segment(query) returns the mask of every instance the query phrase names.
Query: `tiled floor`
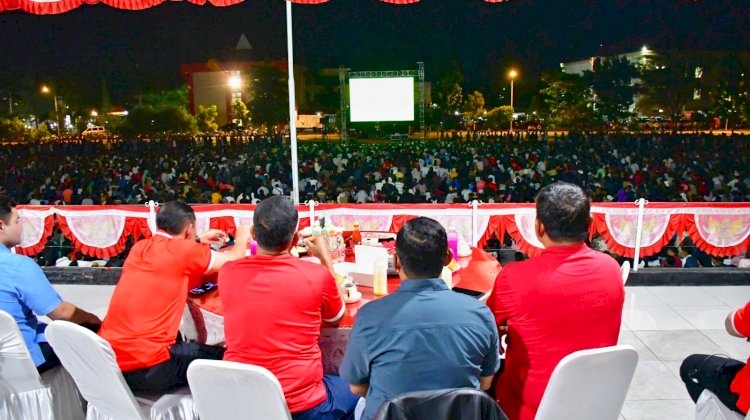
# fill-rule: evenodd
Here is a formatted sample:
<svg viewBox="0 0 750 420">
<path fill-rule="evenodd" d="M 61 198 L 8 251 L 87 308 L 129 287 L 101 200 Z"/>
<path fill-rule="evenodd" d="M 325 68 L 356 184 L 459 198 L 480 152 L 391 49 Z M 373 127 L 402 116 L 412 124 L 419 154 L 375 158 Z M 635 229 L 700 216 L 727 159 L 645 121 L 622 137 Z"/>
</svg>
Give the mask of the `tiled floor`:
<svg viewBox="0 0 750 420">
<path fill-rule="evenodd" d="M 731 310 L 744 304 L 750 297 L 750 286 L 680 287 L 627 287 L 620 343 L 634 346 L 641 357 L 623 409 L 621 418 L 628 420 L 652 419 L 657 420 L 690 419 L 694 418 L 694 407 L 679 377 L 679 367 L 682 360 L 692 353 L 723 354 L 744 361 L 750 356 L 750 344 L 742 339 L 729 336 L 724 330 L 724 319 Z M 97 314 L 101 317 L 105 315 L 114 287 L 109 286 L 54 285 L 63 298 Z"/>
</svg>

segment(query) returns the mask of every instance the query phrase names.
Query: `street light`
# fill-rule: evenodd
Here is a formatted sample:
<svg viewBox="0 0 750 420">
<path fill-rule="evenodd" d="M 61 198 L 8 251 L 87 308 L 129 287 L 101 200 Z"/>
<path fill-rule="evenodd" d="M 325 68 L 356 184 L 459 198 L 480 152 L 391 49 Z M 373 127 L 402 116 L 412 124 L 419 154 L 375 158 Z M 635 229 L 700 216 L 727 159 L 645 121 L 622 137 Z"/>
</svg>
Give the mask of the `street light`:
<svg viewBox="0 0 750 420">
<path fill-rule="evenodd" d="M 241 77 L 237 76 L 231 76 L 229 79 L 229 87 L 234 90 L 239 90 L 242 86 L 242 82 Z"/>
<path fill-rule="evenodd" d="M 514 97 L 514 79 L 518 76 L 518 72 L 514 69 L 511 69 L 508 74 L 508 76 L 510 79 L 510 105 L 511 111 L 510 126 L 509 128 L 510 134 L 513 134 L 513 119 L 514 109 L 513 105 Z"/>
<path fill-rule="evenodd" d="M 61 137 L 60 130 L 60 124 L 58 108 L 58 97 L 57 95 L 53 95 L 53 99 L 55 112 L 57 133 L 58 139 Z M 45 85 L 44 84 L 41 88 L 41 92 L 44 94 L 50 94 L 51 92 L 50 88 Z"/>
</svg>

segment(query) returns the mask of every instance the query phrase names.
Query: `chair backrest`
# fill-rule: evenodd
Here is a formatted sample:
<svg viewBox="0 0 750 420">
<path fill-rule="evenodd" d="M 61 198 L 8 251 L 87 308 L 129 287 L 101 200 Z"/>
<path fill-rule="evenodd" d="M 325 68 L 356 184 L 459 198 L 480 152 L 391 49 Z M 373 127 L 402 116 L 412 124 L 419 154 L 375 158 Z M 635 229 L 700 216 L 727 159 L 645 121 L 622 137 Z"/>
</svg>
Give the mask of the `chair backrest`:
<svg viewBox="0 0 750 420">
<path fill-rule="evenodd" d="M 621 270 L 623 285 L 625 285 L 629 276 L 631 269 L 631 264 L 629 260 L 627 260 L 621 265 Z"/>
<path fill-rule="evenodd" d="M 89 330 L 76 324 L 65 321 L 54 321 L 46 328 L 46 336 L 65 369 L 70 373 L 84 398 L 102 414 L 113 419 L 143 419 L 143 415 L 132 393 L 128 387 L 117 364 L 114 352 L 108 342 Z"/>
<path fill-rule="evenodd" d="M 507 417 L 492 397 L 480 390 L 466 388 L 409 392 L 385 401 L 378 409 L 375 415 L 374 420 L 389 420 L 428 419 L 435 420 L 462 419 L 507 420 Z"/>
<path fill-rule="evenodd" d="M 632 346 L 621 345 L 575 352 L 562 359 L 552 373 L 535 418 L 537 420 L 555 419 L 560 420 L 616 420 L 619 416 L 638 361 L 638 354 Z"/>
<path fill-rule="evenodd" d="M 37 370 L 18 326 L 14 318 L 6 312 L 0 310 L 0 381 L 3 390 L 0 390 L 0 395 L 7 392 L 12 393 L 19 393 L 37 389 L 44 388 Z"/>
<path fill-rule="evenodd" d="M 188 368 L 187 375 L 196 410 L 201 420 L 223 420 L 237 417 L 238 413 L 242 413 L 243 418 L 278 420 L 291 418 L 281 386 L 276 377 L 266 369 L 258 366 L 226 361 L 204 360 L 197 360 L 192 362 Z"/>
</svg>

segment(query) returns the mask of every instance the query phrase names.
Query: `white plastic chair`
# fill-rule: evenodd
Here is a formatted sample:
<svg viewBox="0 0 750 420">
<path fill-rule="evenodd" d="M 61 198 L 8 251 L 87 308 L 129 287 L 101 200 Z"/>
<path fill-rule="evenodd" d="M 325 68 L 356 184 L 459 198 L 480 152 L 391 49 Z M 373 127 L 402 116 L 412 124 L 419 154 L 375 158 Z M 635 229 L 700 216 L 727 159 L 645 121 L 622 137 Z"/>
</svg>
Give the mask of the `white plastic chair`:
<svg viewBox="0 0 750 420">
<path fill-rule="evenodd" d="M 192 420 L 197 418 L 193 408 L 192 398 L 187 387 L 167 395 L 140 395 L 136 398 L 128 387 L 116 362 L 115 355 L 109 343 L 89 330 L 76 324 L 64 321 L 54 321 L 46 328 L 46 336 L 64 366 L 72 375 L 84 398 L 88 401 L 87 420 L 133 420 L 137 419 L 166 420 L 181 419 Z"/>
<path fill-rule="evenodd" d="M 618 419 L 638 361 L 638 354 L 632 346 L 621 345 L 575 352 L 562 359 L 552 373 L 535 418 L 537 420 L 614 420 Z"/>
<path fill-rule="evenodd" d="M 629 276 L 631 269 L 631 264 L 629 260 L 627 260 L 621 265 L 621 270 L 623 285 L 625 285 Z"/>
<path fill-rule="evenodd" d="M 725 405 L 721 401 L 715 394 L 708 390 L 704 390 L 700 395 L 696 403 L 696 407 L 695 420 L 737 420 L 750 419 L 750 412 L 746 418 L 745 416 L 730 409 Z"/>
<path fill-rule="evenodd" d="M 72 378 L 63 368 L 59 367 L 48 370 L 40 377 L 15 320 L 10 314 L 0 310 L 0 419 L 68 419 L 75 420 L 84 418 L 83 406 L 76 386 Z"/>
<path fill-rule="evenodd" d="M 194 396 L 196 410 L 202 420 L 222 420 L 237 418 L 238 413 L 242 413 L 242 418 L 255 419 L 274 420 L 291 419 L 281 385 L 275 376 L 263 367 L 247 364 L 225 361 L 203 360 L 196 360 L 190 364 L 187 374 L 189 385 Z"/>
</svg>

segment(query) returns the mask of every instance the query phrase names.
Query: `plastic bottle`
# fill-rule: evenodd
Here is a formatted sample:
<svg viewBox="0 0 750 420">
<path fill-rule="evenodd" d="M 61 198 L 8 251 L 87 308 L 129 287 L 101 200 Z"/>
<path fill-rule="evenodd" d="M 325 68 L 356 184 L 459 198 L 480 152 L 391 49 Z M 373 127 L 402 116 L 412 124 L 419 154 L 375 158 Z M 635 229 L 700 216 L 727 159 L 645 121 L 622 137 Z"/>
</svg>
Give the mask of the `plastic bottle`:
<svg viewBox="0 0 750 420">
<path fill-rule="evenodd" d="M 459 240 L 458 233 L 454 226 L 450 226 L 450 227 L 447 233 L 447 240 L 449 249 L 452 251 L 454 260 L 458 257 L 458 242 Z"/>
<path fill-rule="evenodd" d="M 381 256 L 376 259 L 374 263 L 373 277 L 373 291 L 374 295 L 379 296 L 384 296 L 388 294 L 387 285 L 387 271 L 388 265 L 386 257 Z"/>
<path fill-rule="evenodd" d="M 360 229 L 360 224 L 356 220 L 353 224 L 352 241 L 353 245 L 361 245 L 362 243 L 362 237 Z"/>
<path fill-rule="evenodd" d="M 338 262 L 339 252 L 338 241 L 337 241 L 335 228 L 331 227 L 328 231 L 328 244 L 332 262 Z M 325 230 L 328 228 L 324 228 L 324 232 Z"/>
</svg>

